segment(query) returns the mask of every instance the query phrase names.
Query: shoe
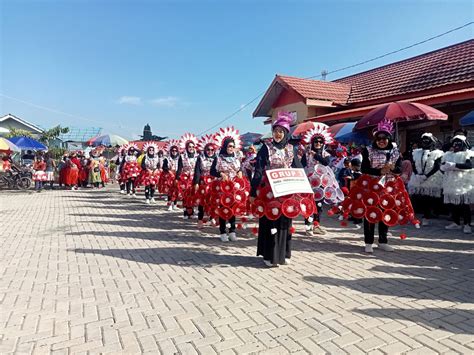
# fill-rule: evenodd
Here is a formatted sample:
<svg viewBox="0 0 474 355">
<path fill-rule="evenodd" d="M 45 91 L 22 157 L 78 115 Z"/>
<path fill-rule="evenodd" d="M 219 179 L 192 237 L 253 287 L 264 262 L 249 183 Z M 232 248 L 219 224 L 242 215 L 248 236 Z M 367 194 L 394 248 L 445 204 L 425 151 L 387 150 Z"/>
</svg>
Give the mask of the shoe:
<svg viewBox="0 0 474 355">
<path fill-rule="evenodd" d="M 365 252 L 368 253 L 373 253 L 373 248 L 372 244 L 366 244 L 365 247 Z"/>
<path fill-rule="evenodd" d="M 361 224 L 356 224 L 353 226 L 357 229 L 361 229 L 362 228 Z"/>
<path fill-rule="evenodd" d="M 394 250 L 395 249 L 391 246 L 385 243 L 381 243 L 383 244 L 378 244 L 378 248 L 387 252 L 393 252 Z"/>
<path fill-rule="evenodd" d="M 464 233 L 466 234 L 470 234 L 472 233 L 472 229 L 470 225 L 464 225 L 463 230 Z"/>
<path fill-rule="evenodd" d="M 306 236 L 312 236 L 310 237 L 314 236 L 314 234 L 312 230 L 311 229 L 307 229 L 305 232 Z"/>
<path fill-rule="evenodd" d="M 230 241 L 235 242 L 233 241 L 237 241 L 236 233 L 235 232 L 231 232 L 228 237 Z"/>
<path fill-rule="evenodd" d="M 445 227 L 446 230 L 459 230 L 463 227 L 462 226 L 457 224 L 453 222 L 453 223 L 450 224 Z"/>
<path fill-rule="evenodd" d="M 151 199 L 151 203 L 155 204 L 156 202 L 155 198 L 153 196 Z"/>
<path fill-rule="evenodd" d="M 145 203 L 149 205 L 150 204 L 150 200 L 148 199 L 146 199 Z"/>
<path fill-rule="evenodd" d="M 172 205 L 171 204 L 168 208 L 168 211 L 173 211 Z"/>
<path fill-rule="evenodd" d="M 229 240 L 229 236 L 228 238 L 227 234 L 222 234 L 221 233 L 220 238 L 222 242 L 228 242 Z"/>
<path fill-rule="evenodd" d="M 120 190 L 120 194 L 125 194 L 125 191 L 124 190 Z"/>
<path fill-rule="evenodd" d="M 271 261 L 267 260 L 264 260 L 264 264 L 268 267 L 272 268 L 273 267 L 278 267 L 278 264 L 272 264 Z"/>
<path fill-rule="evenodd" d="M 131 195 L 135 198 L 137 198 L 137 195 L 134 193 Z"/>
<path fill-rule="evenodd" d="M 322 228 L 322 227 L 318 225 L 319 226 L 314 226 L 313 228 L 313 232 L 314 234 L 323 235 L 327 234 L 326 230 Z"/>
<path fill-rule="evenodd" d="M 291 259 L 285 258 L 285 260 L 284 264 L 286 265 L 290 265 L 291 263 Z"/>
<path fill-rule="evenodd" d="M 422 221 L 422 226 L 429 226 L 430 224 L 430 223 L 429 219 L 425 218 L 423 218 Z"/>
<path fill-rule="evenodd" d="M 179 208 L 177 207 L 178 206 L 173 204 L 172 207 L 173 205 L 173 210 L 179 210 Z"/>
</svg>

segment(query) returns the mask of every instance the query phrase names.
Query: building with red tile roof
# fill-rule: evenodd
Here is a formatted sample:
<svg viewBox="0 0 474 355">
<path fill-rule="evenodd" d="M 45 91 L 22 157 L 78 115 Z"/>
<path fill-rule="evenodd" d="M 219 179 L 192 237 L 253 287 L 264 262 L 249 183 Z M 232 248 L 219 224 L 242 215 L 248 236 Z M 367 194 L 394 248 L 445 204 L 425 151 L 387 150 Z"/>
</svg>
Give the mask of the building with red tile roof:
<svg viewBox="0 0 474 355">
<path fill-rule="evenodd" d="M 442 139 L 459 126 L 459 118 L 474 109 L 474 39 L 463 42 L 390 64 L 335 80 L 330 82 L 276 75 L 273 81 L 254 111 L 253 117 L 266 117 L 265 123 L 269 123 L 279 110 L 284 110 L 296 113 L 298 121 L 313 120 L 330 124 L 357 120 L 378 105 L 395 101 L 409 101 L 423 103 L 437 108 L 449 115 L 449 120 L 441 122 L 411 122 L 401 129 L 402 138 L 407 138 L 409 142 L 414 140 L 419 131 L 427 127 Z"/>
</svg>

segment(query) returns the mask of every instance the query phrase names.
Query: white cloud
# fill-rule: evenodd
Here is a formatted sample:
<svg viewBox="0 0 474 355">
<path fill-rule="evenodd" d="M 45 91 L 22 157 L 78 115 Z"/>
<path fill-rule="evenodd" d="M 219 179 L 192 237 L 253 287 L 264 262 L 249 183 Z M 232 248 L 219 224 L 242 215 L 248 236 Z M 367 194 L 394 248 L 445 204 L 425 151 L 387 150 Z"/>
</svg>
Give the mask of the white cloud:
<svg viewBox="0 0 474 355">
<path fill-rule="evenodd" d="M 132 96 L 123 96 L 119 98 L 117 102 L 120 104 L 139 105 L 143 104 L 142 103 L 142 99 L 140 97 Z"/>
<path fill-rule="evenodd" d="M 166 97 L 163 97 L 157 98 L 150 100 L 150 103 L 155 106 L 160 107 L 173 107 L 177 106 L 178 103 L 180 103 L 180 99 L 176 97 L 170 96 Z"/>
</svg>

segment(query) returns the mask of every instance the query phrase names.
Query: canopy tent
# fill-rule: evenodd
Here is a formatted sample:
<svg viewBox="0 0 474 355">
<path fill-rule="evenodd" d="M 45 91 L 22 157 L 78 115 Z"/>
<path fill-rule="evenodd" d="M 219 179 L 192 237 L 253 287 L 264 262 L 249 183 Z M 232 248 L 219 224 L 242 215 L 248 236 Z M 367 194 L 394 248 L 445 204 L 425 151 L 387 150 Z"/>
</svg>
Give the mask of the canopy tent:
<svg viewBox="0 0 474 355">
<path fill-rule="evenodd" d="M 45 151 L 49 150 L 46 146 L 40 142 L 28 137 L 11 137 L 13 138 L 8 138 L 8 140 L 15 144 L 18 147 L 23 150 Z"/>
</svg>

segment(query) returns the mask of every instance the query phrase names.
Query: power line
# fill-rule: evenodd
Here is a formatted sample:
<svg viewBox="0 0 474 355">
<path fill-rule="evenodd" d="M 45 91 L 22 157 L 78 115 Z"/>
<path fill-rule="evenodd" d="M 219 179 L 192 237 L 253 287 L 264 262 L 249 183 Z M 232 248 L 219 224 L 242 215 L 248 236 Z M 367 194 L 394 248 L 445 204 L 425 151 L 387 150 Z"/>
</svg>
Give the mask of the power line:
<svg viewBox="0 0 474 355">
<path fill-rule="evenodd" d="M 473 24 L 474 20 L 461 26 L 454 28 L 442 33 L 423 40 L 410 45 L 367 60 L 348 66 L 331 71 L 325 73 L 326 75 L 331 74 L 349 69 L 365 64 L 369 63 L 374 61 L 394 54 L 417 46 L 423 44 L 451 33 L 467 27 Z M 227 116 L 223 119 L 211 127 L 198 134 L 201 135 L 206 133 L 216 127 L 230 119 L 240 112 L 245 108 L 251 104 L 263 95 L 267 91 L 263 91 L 263 92 L 233 113 Z M 320 73 L 319 75 L 303 78 L 306 79 L 311 79 L 318 78 L 322 76 Z"/>
</svg>

